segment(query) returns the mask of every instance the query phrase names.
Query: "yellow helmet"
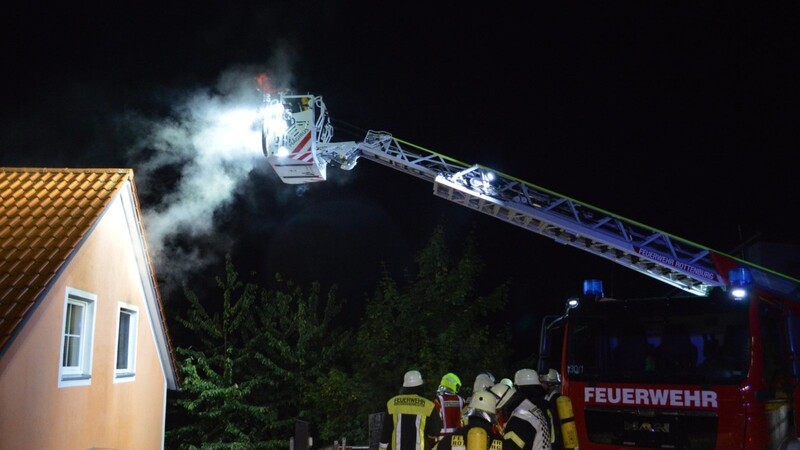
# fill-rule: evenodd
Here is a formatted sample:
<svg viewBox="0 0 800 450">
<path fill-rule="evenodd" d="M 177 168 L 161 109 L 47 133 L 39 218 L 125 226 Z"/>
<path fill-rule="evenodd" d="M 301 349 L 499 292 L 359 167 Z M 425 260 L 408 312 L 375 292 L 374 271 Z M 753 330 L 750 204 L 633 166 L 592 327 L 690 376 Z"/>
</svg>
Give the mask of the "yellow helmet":
<svg viewBox="0 0 800 450">
<path fill-rule="evenodd" d="M 442 378 L 440 384 L 440 388 L 444 388 L 453 392 L 454 393 L 458 393 L 461 386 L 461 382 L 459 377 L 453 373 L 446 373 Z"/>
</svg>

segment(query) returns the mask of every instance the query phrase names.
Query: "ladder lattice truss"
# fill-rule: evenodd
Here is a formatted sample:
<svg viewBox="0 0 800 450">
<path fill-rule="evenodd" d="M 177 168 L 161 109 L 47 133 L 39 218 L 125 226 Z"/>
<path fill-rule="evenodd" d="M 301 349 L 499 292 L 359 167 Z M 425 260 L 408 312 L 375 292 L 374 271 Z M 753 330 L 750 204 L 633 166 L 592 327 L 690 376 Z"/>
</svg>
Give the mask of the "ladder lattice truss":
<svg viewBox="0 0 800 450">
<path fill-rule="evenodd" d="M 693 294 L 705 297 L 714 286 L 726 286 L 727 274 L 720 273 L 716 261 L 722 258 L 750 268 L 756 287 L 800 301 L 800 281 L 765 268 L 693 243 L 558 194 L 480 165 L 469 165 L 392 137 L 389 133 L 370 131 L 364 142 L 358 145 L 358 158 L 365 158 L 432 182 L 434 195 L 550 238 L 562 244 L 569 245 L 605 258 Z M 415 148 L 412 153 L 403 146 Z"/>
</svg>

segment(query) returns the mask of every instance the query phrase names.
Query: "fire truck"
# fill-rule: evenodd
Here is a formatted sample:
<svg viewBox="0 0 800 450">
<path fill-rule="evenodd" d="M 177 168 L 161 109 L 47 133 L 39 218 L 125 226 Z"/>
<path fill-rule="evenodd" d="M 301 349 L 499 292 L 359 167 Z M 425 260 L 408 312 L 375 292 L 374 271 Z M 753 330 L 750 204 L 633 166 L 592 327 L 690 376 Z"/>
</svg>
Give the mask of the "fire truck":
<svg viewBox="0 0 800 450">
<path fill-rule="evenodd" d="M 568 298 L 562 315 L 545 317 L 541 331 L 538 371 L 556 368 L 562 375 L 562 394 L 571 401 L 578 446 L 582 450 L 655 449 L 726 450 L 782 449 L 796 447 L 800 396 L 800 281 L 748 258 L 722 253 L 564 196 L 479 164 L 466 164 L 402 140 L 385 131 L 368 131 L 362 141 L 333 142 L 333 127 L 321 95 L 297 95 L 271 88 L 265 75 L 256 78 L 264 98 L 261 112 L 263 153 L 276 174 L 288 185 L 326 181 L 329 166 L 349 171 L 363 158 L 431 182 L 434 195 L 624 266 L 665 283 L 673 293 L 657 298 L 619 300 L 605 297 L 601 280 L 586 280 L 582 293 Z"/>
</svg>

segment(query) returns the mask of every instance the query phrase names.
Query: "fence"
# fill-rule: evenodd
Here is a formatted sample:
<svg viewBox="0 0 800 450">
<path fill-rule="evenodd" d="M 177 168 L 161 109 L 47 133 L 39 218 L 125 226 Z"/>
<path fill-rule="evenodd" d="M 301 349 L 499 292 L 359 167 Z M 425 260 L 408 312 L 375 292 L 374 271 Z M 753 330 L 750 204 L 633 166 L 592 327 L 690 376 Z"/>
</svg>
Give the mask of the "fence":
<svg viewBox="0 0 800 450">
<path fill-rule="evenodd" d="M 368 429 L 369 443 L 365 445 L 348 445 L 346 438 L 342 437 L 340 441 L 336 440 L 332 445 L 318 448 L 321 450 L 378 450 L 385 412 L 380 413 L 374 413 L 369 415 Z M 313 446 L 313 440 L 309 433 L 309 426 L 308 422 L 297 420 L 295 427 L 295 436 L 290 439 L 290 450 L 310 450 Z"/>
</svg>

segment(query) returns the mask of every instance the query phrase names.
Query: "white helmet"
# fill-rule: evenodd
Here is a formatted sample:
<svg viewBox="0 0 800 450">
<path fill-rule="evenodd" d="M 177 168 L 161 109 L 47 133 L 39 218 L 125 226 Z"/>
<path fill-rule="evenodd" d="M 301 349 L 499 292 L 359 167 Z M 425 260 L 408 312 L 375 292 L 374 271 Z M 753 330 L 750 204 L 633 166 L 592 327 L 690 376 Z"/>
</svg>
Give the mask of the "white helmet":
<svg viewBox="0 0 800 450">
<path fill-rule="evenodd" d="M 483 372 L 476 377 L 473 387 L 473 393 L 487 390 L 494 385 L 495 381 L 494 376 L 487 372 Z"/>
<path fill-rule="evenodd" d="M 504 383 L 497 383 L 488 390 L 495 396 L 497 400 L 496 404 L 496 408 L 502 408 L 516 392 L 515 388 L 511 387 Z"/>
<path fill-rule="evenodd" d="M 476 416 L 481 417 L 488 422 L 495 424 L 497 423 L 496 414 L 496 398 L 491 392 L 485 391 L 474 393 L 469 403 L 467 411 L 465 414 L 466 417 L 471 417 Z"/>
<path fill-rule="evenodd" d="M 414 387 L 422 385 L 423 381 L 422 376 L 420 372 L 416 370 L 413 370 L 406 372 L 404 376 L 403 387 Z"/>
<path fill-rule="evenodd" d="M 532 369 L 520 369 L 515 373 L 514 383 L 516 386 L 537 385 L 541 385 L 538 375 L 536 371 Z"/>
<path fill-rule="evenodd" d="M 559 372 L 554 369 L 550 368 L 547 374 L 546 374 L 541 377 L 541 381 L 552 384 L 557 384 L 561 383 L 561 377 Z"/>
<path fill-rule="evenodd" d="M 497 401 L 495 397 L 492 393 L 486 391 L 482 391 L 477 393 L 473 395 L 468 405 L 470 410 L 478 410 L 486 412 L 490 414 L 496 414 L 496 403 Z"/>
</svg>

